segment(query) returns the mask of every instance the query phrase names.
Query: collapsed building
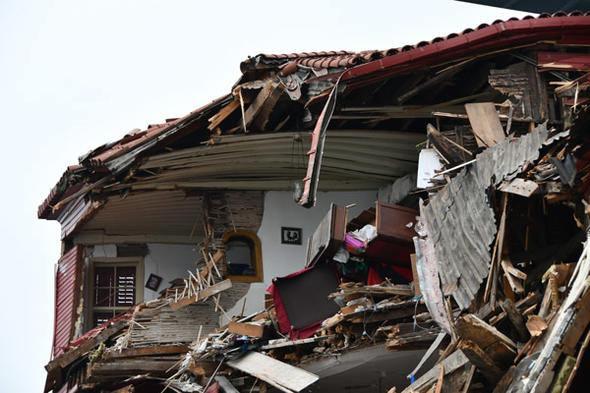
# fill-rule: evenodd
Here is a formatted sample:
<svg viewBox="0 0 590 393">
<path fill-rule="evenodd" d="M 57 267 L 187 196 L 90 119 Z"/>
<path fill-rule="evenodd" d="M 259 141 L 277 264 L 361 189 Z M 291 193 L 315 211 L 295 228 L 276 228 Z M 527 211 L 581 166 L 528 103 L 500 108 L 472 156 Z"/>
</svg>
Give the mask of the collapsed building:
<svg viewBox="0 0 590 393">
<path fill-rule="evenodd" d="M 588 92 L 590 85 L 590 15 L 573 12 L 501 21 L 402 48 L 356 52 L 318 52 L 253 56 L 240 64 L 241 77 L 228 94 L 184 116 L 131 132 L 80 157 L 78 164 L 69 166 L 38 210 L 39 217 L 61 223 L 62 255 L 56 266 L 55 327 L 52 357 L 47 365 L 45 392 L 244 392 L 263 391 L 546 392 L 582 391 L 579 370 L 588 365 L 590 283 L 589 226 L 590 160 Z"/>
</svg>

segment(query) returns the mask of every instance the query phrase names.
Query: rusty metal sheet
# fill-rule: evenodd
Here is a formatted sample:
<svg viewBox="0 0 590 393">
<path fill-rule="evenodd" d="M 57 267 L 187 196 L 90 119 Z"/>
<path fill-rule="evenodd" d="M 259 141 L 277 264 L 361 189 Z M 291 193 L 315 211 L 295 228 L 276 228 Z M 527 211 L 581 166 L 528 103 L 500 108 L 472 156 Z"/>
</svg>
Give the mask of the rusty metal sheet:
<svg viewBox="0 0 590 393">
<path fill-rule="evenodd" d="M 491 256 L 490 248 L 497 231 L 494 212 L 487 198 L 486 190 L 491 186 L 495 186 L 504 180 L 513 179 L 526 164 L 537 159 L 541 148 L 548 135 L 546 127 L 542 125 L 530 133 L 515 139 L 507 139 L 477 155 L 477 161 L 470 167 L 465 168 L 440 191 L 430 198 L 429 204 L 421 207 L 421 217 L 428 231 L 424 240 L 431 243 L 436 259 L 444 293 L 451 293 L 463 310 L 469 306 L 477 293 L 483 280 L 488 274 Z"/>
</svg>

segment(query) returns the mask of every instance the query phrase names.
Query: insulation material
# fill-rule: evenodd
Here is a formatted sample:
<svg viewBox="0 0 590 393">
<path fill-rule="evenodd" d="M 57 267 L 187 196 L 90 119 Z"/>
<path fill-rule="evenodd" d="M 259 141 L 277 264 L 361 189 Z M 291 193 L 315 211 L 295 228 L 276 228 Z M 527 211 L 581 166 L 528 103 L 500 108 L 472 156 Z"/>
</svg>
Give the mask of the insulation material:
<svg viewBox="0 0 590 393">
<path fill-rule="evenodd" d="M 432 179 L 440 180 L 443 176 L 436 176 L 436 173 L 443 170 L 443 164 L 440 157 L 434 149 L 424 149 L 420 151 L 418 164 L 417 187 L 420 188 L 428 188 L 433 186 Z"/>
</svg>

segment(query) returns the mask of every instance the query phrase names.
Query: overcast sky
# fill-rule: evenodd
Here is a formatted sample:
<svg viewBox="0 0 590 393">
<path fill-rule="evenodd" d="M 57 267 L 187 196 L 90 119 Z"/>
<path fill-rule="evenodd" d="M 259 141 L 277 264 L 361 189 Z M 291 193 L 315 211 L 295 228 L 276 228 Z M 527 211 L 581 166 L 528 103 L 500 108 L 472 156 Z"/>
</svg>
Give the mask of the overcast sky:
<svg viewBox="0 0 590 393">
<path fill-rule="evenodd" d="M 228 92 L 239 76 L 239 63 L 249 55 L 303 51 L 383 49 L 434 38 L 498 19 L 525 14 L 447 0 L 331 1 L 151 1 L 147 0 L 53 1 L 0 0 L 0 71 L 1 163 L 2 273 L 1 279 L 3 314 L 0 325 L 0 392 L 42 392 L 45 376 L 43 366 L 49 359 L 52 340 L 54 298 L 53 290 L 54 266 L 60 251 L 58 223 L 36 220 L 37 207 L 68 165 L 78 162 L 76 158 L 99 144 L 117 139 L 130 130 L 182 115 Z"/>
</svg>

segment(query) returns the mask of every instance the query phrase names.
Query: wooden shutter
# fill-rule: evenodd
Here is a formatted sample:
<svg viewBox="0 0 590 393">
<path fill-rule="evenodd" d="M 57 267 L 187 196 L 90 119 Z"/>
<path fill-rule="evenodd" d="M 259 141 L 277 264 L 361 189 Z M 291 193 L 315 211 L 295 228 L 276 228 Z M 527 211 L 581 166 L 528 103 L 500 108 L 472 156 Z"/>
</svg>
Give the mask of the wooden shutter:
<svg viewBox="0 0 590 393">
<path fill-rule="evenodd" d="M 72 338 L 73 333 L 75 313 L 78 305 L 80 276 L 82 252 L 82 246 L 76 246 L 64 254 L 60 259 L 57 265 L 55 287 L 55 309 L 54 332 L 53 357 L 56 357 L 63 353 Z"/>
</svg>

